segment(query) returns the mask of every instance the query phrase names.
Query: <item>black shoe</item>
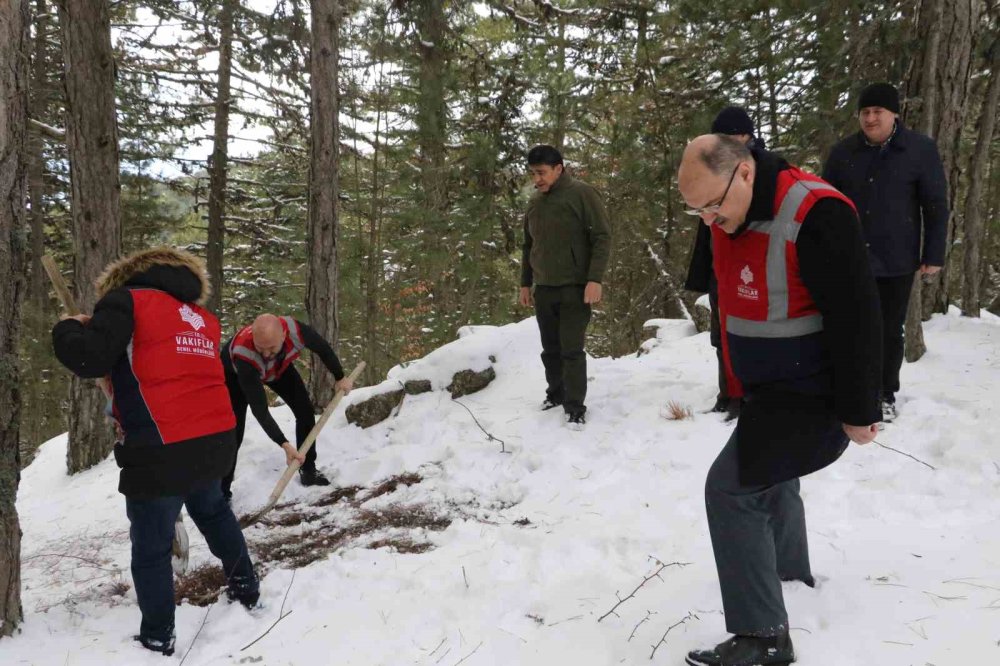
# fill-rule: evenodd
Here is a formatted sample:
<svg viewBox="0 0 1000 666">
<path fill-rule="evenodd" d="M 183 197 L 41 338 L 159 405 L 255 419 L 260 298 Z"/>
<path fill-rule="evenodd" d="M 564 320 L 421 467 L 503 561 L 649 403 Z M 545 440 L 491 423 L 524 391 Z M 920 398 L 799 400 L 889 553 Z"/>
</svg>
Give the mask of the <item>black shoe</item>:
<svg viewBox="0 0 1000 666">
<path fill-rule="evenodd" d="M 794 651 L 789 635 L 786 633 L 780 636 L 765 637 L 735 636 L 711 649 L 692 651 L 687 655 L 686 662 L 689 666 L 787 666 L 795 661 Z"/>
<path fill-rule="evenodd" d="M 784 576 L 780 576 L 780 580 L 784 582 L 800 582 L 810 588 L 816 588 L 816 582 L 813 576 L 809 575 L 804 577 Z"/>
<path fill-rule="evenodd" d="M 569 428 L 576 429 L 582 429 L 586 423 L 585 412 L 566 412 L 566 421 Z"/>
<path fill-rule="evenodd" d="M 546 397 L 541 406 L 541 411 L 547 411 L 561 405 L 562 402 L 553 399 L 549 397 Z"/>
<path fill-rule="evenodd" d="M 881 403 L 882 417 L 882 421 L 885 423 L 891 423 L 898 417 L 898 411 L 896 407 L 894 394 L 889 393 L 883 395 Z"/>
<path fill-rule="evenodd" d="M 709 413 L 722 413 L 728 411 L 729 399 L 721 396 L 717 398 L 717 399 L 713 407 L 709 411 Z"/>
<path fill-rule="evenodd" d="M 301 483 L 305 486 L 326 486 L 330 485 L 329 479 L 320 471 L 314 466 L 309 467 L 304 467 L 300 468 L 299 473 Z"/>
<path fill-rule="evenodd" d="M 175 636 L 172 632 L 170 637 L 167 641 L 145 637 L 138 635 L 133 636 L 133 639 L 139 643 L 148 650 L 159 653 L 165 656 L 173 656 L 175 647 Z"/>
<path fill-rule="evenodd" d="M 255 572 L 251 577 L 234 575 L 229 581 L 226 593 L 228 599 L 239 602 L 248 609 L 256 608 L 259 598 L 259 581 Z"/>
</svg>

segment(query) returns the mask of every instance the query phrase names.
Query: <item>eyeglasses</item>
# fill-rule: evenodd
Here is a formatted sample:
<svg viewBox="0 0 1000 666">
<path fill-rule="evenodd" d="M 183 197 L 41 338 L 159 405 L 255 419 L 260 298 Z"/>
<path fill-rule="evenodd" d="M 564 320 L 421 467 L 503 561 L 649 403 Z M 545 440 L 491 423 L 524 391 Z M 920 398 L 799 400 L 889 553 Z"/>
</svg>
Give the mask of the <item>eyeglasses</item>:
<svg viewBox="0 0 1000 666">
<path fill-rule="evenodd" d="M 732 174 L 725 190 L 718 203 L 693 209 L 685 209 L 683 213 L 694 216 L 701 216 L 705 214 L 717 214 L 723 204 L 726 197 L 741 163 L 737 165 Z"/>
</svg>

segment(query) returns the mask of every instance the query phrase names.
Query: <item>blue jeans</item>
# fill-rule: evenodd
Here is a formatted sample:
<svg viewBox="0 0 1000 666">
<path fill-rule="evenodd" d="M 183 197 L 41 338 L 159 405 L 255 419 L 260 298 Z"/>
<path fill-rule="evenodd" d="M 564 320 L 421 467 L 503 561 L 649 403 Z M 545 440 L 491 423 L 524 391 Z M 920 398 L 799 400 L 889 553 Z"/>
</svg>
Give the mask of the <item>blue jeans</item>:
<svg viewBox="0 0 1000 666">
<path fill-rule="evenodd" d="M 257 594 L 259 586 L 240 526 L 229 505 L 223 498 L 219 479 L 195 487 L 187 495 L 140 499 L 126 498 L 127 515 L 130 521 L 130 537 L 132 546 L 131 571 L 142 616 L 140 636 L 156 640 L 167 640 L 173 635 L 175 606 L 173 576 L 171 561 L 175 521 L 183 505 L 205 539 L 212 554 L 221 560 L 230 590 L 241 598 Z"/>
</svg>

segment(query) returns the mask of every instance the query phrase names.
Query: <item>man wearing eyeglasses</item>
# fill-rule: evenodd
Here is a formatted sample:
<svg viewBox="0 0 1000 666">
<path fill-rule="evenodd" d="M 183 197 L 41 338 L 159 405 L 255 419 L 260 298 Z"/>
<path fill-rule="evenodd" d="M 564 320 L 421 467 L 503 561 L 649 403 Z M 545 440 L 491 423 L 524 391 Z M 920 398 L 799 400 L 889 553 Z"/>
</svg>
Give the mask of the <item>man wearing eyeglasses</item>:
<svg viewBox="0 0 1000 666">
<path fill-rule="evenodd" d="M 600 302 L 602 295 L 602 281 L 610 250 L 610 229 L 607 212 L 595 188 L 566 174 L 561 153 L 552 146 L 538 145 L 528 152 L 528 165 L 536 192 L 530 201 L 525 217 L 521 285 L 518 302 L 526 308 L 534 305 L 543 348 L 542 357 L 548 389 L 541 409 L 546 410 L 562 405 L 570 428 L 581 429 L 585 422 L 587 381 L 584 345 L 586 329 L 591 317 L 591 306 Z"/>
<path fill-rule="evenodd" d="M 743 386 L 744 402 L 736 429 L 710 469 L 705 488 L 708 521 L 720 582 L 727 629 L 734 636 L 713 648 L 691 652 L 686 659 L 690 666 L 786 665 L 795 660 L 781 586 L 783 579 L 813 586 L 799 478 L 831 464 L 845 452 L 849 439 L 864 445 L 874 440 L 880 415 L 881 331 L 878 297 L 853 203 L 829 184 L 788 164 L 780 157 L 723 135 L 704 135 L 693 140 L 685 150 L 678 176 L 680 193 L 692 212 L 711 228 L 726 371 Z"/>
</svg>

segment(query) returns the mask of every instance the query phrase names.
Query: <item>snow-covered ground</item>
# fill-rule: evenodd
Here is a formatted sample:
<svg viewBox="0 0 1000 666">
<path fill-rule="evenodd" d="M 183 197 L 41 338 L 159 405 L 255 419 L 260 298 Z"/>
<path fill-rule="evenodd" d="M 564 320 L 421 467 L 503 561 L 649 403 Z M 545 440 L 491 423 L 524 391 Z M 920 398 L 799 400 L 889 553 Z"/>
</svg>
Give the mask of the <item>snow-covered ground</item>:
<svg viewBox="0 0 1000 666">
<path fill-rule="evenodd" d="M 205 608 L 184 604 L 177 612 L 178 653 L 170 661 L 134 647 L 139 615 L 128 569 L 127 521 L 113 460 L 72 478 L 65 476 L 65 437 L 46 442 L 22 478 L 18 501 L 23 538 L 23 596 L 26 618 L 21 635 L 0 641 L 1 664 L 165 664 L 185 659 L 187 664 L 288 664 L 599 665 L 647 663 L 661 636 L 652 664 L 681 664 L 686 651 L 726 638 L 703 504 L 703 476 L 732 429 L 716 415 L 700 413 L 714 401 L 714 356 L 706 334 L 696 335 L 681 321 L 637 357 L 590 360 L 589 422 L 582 433 L 565 428 L 557 411 L 537 411 L 544 390 L 536 325 L 531 319 L 504 327 L 478 327 L 378 386 L 354 391 L 345 404 L 413 378 L 431 378 L 436 391 L 405 398 L 397 415 L 366 431 L 347 424 L 341 407 L 319 439 L 319 461 L 337 486 L 361 486 L 355 500 L 305 512 L 336 527 L 402 505 L 452 519 L 446 530 L 397 528 L 348 540 L 346 546 L 297 571 L 273 563 L 262 582 L 263 607 L 252 612 L 224 601 Z M 930 352 L 918 363 L 904 366 L 899 418 L 878 440 L 922 459 L 937 470 L 883 448 L 852 446 L 838 463 L 802 481 L 817 590 L 789 583 L 784 590 L 800 664 L 816 666 L 997 664 L 1000 655 L 1000 321 L 989 316 L 974 322 L 952 315 L 936 317 L 924 328 Z M 283 456 L 250 419 L 234 488 L 236 512 L 245 514 L 263 503 L 280 474 Z M 467 411 L 442 390 L 454 370 L 485 368 L 494 356 L 497 379 L 484 390 L 460 400 L 498 441 L 490 441 Z M 368 547 L 377 537 L 400 537 L 434 546 L 421 554 Z M 422 480 L 365 502 L 379 480 L 409 471 Z M 307 505 L 329 491 L 291 483 L 285 497 Z M 257 526 L 247 531 L 250 543 L 261 543 L 274 530 L 308 530 L 308 521 L 288 527 Z M 212 560 L 203 541 L 188 521 L 194 567 Z M 665 418 L 668 400 L 694 409 L 694 419 L 673 422 Z M 662 564 L 675 562 L 607 617 L 597 621 Z M 274 410 L 286 432 L 294 431 L 286 408 Z M 245 650 L 273 624 L 282 609 L 292 614 Z"/>
</svg>

